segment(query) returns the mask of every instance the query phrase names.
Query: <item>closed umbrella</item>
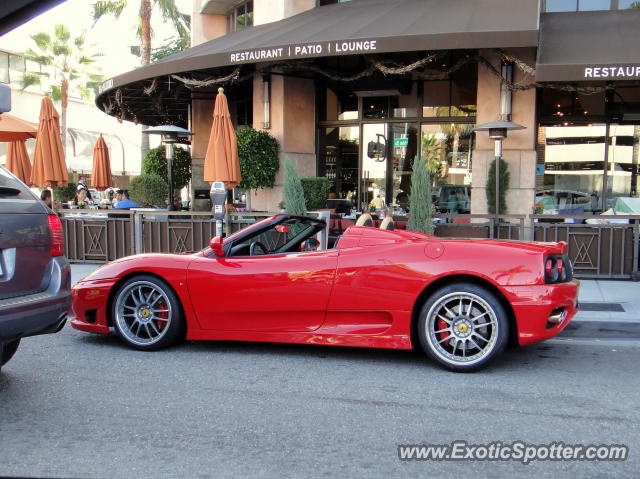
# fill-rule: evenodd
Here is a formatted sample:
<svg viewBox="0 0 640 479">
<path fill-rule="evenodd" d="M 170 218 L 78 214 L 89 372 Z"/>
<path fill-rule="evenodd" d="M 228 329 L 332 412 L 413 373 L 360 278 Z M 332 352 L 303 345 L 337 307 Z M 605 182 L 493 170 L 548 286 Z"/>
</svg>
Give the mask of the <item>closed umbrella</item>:
<svg viewBox="0 0 640 479">
<path fill-rule="evenodd" d="M 31 174 L 31 166 L 26 147 L 26 140 L 10 141 L 7 146 L 7 153 L 6 168 L 10 171 L 22 181 L 26 183 L 29 182 Z"/>
<path fill-rule="evenodd" d="M 101 134 L 94 147 L 93 154 L 93 165 L 91 181 L 92 186 L 98 190 L 104 190 L 112 186 L 112 176 L 108 148 L 102 135 Z"/>
<path fill-rule="evenodd" d="M 213 120 L 210 137 L 205 157 L 204 170 L 204 180 L 209 182 L 220 181 L 224 182 L 226 188 L 231 189 L 241 182 L 240 166 L 238 159 L 236 136 L 231 120 L 226 97 L 223 92 L 223 88 L 219 88 L 219 92 L 216 97 L 213 115 Z"/>
<path fill-rule="evenodd" d="M 21 140 L 25 140 L 31 138 L 35 138 L 37 133 L 37 126 L 33 124 L 6 113 L 0 115 L 0 142 L 9 142 Z"/>
<path fill-rule="evenodd" d="M 68 174 L 66 166 L 63 148 L 61 142 L 59 120 L 59 115 L 49 97 L 43 97 L 41 104 L 41 109 L 39 121 L 33 165 L 31 175 L 30 183 L 35 186 L 41 187 L 54 186 L 66 186 L 68 179 Z"/>
</svg>

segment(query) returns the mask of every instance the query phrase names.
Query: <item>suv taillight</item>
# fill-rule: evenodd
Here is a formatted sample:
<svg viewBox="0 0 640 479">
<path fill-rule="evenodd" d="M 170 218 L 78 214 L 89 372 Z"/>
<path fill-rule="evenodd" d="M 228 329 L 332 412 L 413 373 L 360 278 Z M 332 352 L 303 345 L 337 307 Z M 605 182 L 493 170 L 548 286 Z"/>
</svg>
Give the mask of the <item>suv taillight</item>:
<svg viewBox="0 0 640 479">
<path fill-rule="evenodd" d="M 48 218 L 50 230 L 51 238 L 51 256 L 60 256 L 64 255 L 64 236 L 61 222 L 59 218 L 55 215 L 49 215 Z"/>
<path fill-rule="evenodd" d="M 566 254 L 553 254 L 546 257 L 544 265 L 545 283 L 549 284 L 567 282 L 572 280 L 573 274 L 571 262 Z"/>
</svg>

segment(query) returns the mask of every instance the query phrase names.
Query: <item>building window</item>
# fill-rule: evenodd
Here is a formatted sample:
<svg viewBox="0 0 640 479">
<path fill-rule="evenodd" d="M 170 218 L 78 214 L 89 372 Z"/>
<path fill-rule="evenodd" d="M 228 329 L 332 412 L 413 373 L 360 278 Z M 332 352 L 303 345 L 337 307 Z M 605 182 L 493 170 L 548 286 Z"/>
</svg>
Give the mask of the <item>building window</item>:
<svg viewBox="0 0 640 479">
<path fill-rule="evenodd" d="M 621 9 L 640 9 L 640 1 L 636 0 L 618 0 L 618 8 Z"/>
<path fill-rule="evenodd" d="M 253 26 L 253 1 L 247 1 L 235 7 L 229 15 L 229 31 L 233 32 L 241 30 L 245 28 Z"/>
<path fill-rule="evenodd" d="M 246 81 L 234 86 L 232 90 L 229 91 L 229 107 L 232 119 L 236 128 L 241 127 L 252 127 L 253 123 L 253 83 L 250 81 Z"/>
<path fill-rule="evenodd" d="M 9 54 L 5 52 L 0 52 L 0 82 L 5 83 L 10 83 L 9 76 Z"/>
<path fill-rule="evenodd" d="M 477 62 L 470 62 L 453 72 L 447 79 L 424 81 L 424 87 L 422 117 L 475 117 L 477 109 L 476 105 L 477 91 Z M 445 69 L 455 65 L 456 59 L 451 58 L 444 61 L 442 68 Z"/>
<path fill-rule="evenodd" d="M 640 9 L 640 1 L 636 0 L 546 0 L 544 10 L 546 12 L 565 12 L 588 11 L 614 10 L 618 9 L 622 10 L 629 9 Z"/>
<path fill-rule="evenodd" d="M 358 120 L 358 97 L 351 91 L 338 88 L 333 89 L 328 87 L 326 90 L 326 101 L 320 105 L 321 121 L 331 121 L 354 120 Z"/>
<path fill-rule="evenodd" d="M 318 2 L 318 6 L 322 6 L 339 3 L 344 3 L 349 1 L 351 0 L 319 0 Z"/>
</svg>

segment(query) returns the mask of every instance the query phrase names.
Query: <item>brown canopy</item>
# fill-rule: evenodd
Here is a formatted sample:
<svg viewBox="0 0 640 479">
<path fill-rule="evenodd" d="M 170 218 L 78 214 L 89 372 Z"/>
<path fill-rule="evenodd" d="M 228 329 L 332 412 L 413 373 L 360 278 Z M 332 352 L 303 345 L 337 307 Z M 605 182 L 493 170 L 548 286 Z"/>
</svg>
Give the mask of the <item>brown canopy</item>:
<svg viewBox="0 0 640 479">
<path fill-rule="evenodd" d="M 223 88 L 219 88 L 219 92 L 216 98 L 213 115 L 213 120 L 209 142 L 205 156 L 204 173 L 204 180 L 210 182 L 219 181 L 223 181 L 228 190 L 240 183 L 241 179 L 240 167 L 238 159 L 236 135 L 231 120 L 226 97 L 223 92 Z"/>
<path fill-rule="evenodd" d="M 9 142 L 7 146 L 7 152 L 6 167 L 23 182 L 28 183 L 31 175 L 31 166 L 26 147 L 26 140 L 19 140 L 17 141 Z"/>
<path fill-rule="evenodd" d="M 101 134 L 94 147 L 93 154 L 93 165 L 91 181 L 92 186 L 98 190 L 104 190 L 112 186 L 112 176 L 108 148 L 102 135 Z"/>
<path fill-rule="evenodd" d="M 35 186 L 41 187 L 56 186 L 65 186 L 68 181 L 68 174 L 66 166 L 63 148 L 61 142 L 59 120 L 59 115 L 49 97 L 43 97 L 41 104 L 40 120 L 36 140 L 36 145 L 30 183 Z"/>
<path fill-rule="evenodd" d="M 28 139 L 29 138 L 35 138 L 37 133 L 37 126 L 28 122 L 6 113 L 0 115 L 0 142 L 9 142 Z"/>
</svg>

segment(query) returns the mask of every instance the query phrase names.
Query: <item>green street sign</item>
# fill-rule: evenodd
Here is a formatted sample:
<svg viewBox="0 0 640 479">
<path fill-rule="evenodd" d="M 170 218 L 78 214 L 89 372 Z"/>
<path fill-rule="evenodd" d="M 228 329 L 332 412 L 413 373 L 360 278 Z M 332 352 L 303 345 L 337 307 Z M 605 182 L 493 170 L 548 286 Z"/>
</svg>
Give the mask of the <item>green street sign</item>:
<svg viewBox="0 0 640 479">
<path fill-rule="evenodd" d="M 398 139 L 394 139 L 394 147 L 407 147 L 408 145 L 408 138 L 396 138 Z"/>
</svg>

